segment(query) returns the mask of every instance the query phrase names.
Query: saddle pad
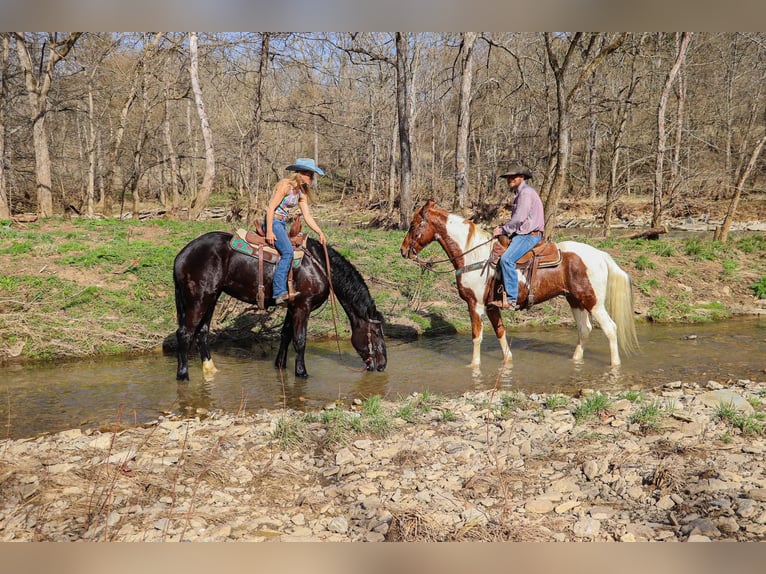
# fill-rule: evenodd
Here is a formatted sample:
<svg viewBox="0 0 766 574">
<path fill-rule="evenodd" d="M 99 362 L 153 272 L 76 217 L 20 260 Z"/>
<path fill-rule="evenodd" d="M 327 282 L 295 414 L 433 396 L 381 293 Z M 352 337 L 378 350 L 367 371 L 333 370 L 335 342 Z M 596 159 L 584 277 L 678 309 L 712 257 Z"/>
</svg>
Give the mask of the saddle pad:
<svg viewBox="0 0 766 574">
<path fill-rule="evenodd" d="M 238 230 L 238 234 L 234 234 L 230 243 L 231 249 L 237 251 L 258 259 L 258 248 L 249 243 L 240 235 Z M 275 249 L 269 246 L 263 246 L 263 258 L 265 262 L 276 263 L 279 259 L 279 252 Z M 295 250 L 292 265 L 295 268 L 299 266 L 304 254 L 303 250 Z"/>
<path fill-rule="evenodd" d="M 562 256 L 558 247 L 554 242 L 548 241 L 543 241 L 537 245 L 530 251 L 525 254 L 516 262 L 517 266 L 521 266 L 530 262 L 533 255 L 538 258 L 538 268 L 551 267 L 557 266 L 562 260 Z"/>
</svg>

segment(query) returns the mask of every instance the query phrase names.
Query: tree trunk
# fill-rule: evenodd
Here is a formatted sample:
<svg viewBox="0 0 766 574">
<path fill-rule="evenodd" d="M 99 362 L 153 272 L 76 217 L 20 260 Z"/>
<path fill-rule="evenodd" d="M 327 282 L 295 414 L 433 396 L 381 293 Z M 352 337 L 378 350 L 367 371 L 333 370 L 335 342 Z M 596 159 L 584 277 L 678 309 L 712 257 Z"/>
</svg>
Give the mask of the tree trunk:
<svg viewBox="0 0 766 574">
<path fill-rule="evenodd" d="M 406 229 L 412 216 L 412 202 L 411 191 L 412 169 L 410 122 L 412 117 L 410 100 L 411 80 L 411 71 L 409 61 L 408 33 L 397 32 L 396 34 L 397 108 L 399 137 L 400 163 L 399 216 L 399 229 Z"/>
<path fill-rule="evenodd" d="M 190 220 L 197 220 L 206 206 L 212 190 L 213 180 L 215 173 L 215 163 L 213 138 L 203 100 L 201 87 L 199 81 L 198 60 L 197 33 L 193 31 L 190 35 L 189 47 L 190 55 L 190 69 L 191 83 L 205 147 L 205 170 L 202 184 L 190 208 L 189 216 Z"/>
<path fill-rule="evenodd" d="M 388 203 L 387 214 L 389 218 L 393 218 L 394 207 L 397 194 L 397 188 L 396 151 L 398 140 L 398 122 L 395 117 L 392 126 L 391 139 L 389 149 L 389 166 L 388 189 Z"/>
<path fill-rule="evenodd" d="M 246 140 L 246 151 L 244 162 L 245 187 L 248 194 L 248 203 L 246 221 L 250 222 L 257 217 L 260 185 L 261 135 L 262 126 L 263 86 L 264 78 L 267 71 L 270 54 L 270 33 L 264 32 L 261 37 L 260 54 L 255 90 L 250 128 Z"/>
<path fill-rule="evenodd" d="M 1 50 L 0 55 L 0 220 L 7 220 L 11 218 L 11 210 L 10 199 L 8 192 L 7 180 L 5 166 L 5 150 L 6 136 L 5 109 L 7 93 L 7 79 L 9 55 L 9 37 L 7 33 L 0 33 Z"/>
<path fill-rule="evenodd" d="M 164 102 L 163 133 L 169 162 L 170 174 L 170 185 L 171 197 L 170 201 L 171 207 L 171 212 L 175 214 L 180 206 L 180 196 L 178 187 L 179 171 L 179 167 L 178 156 L 173 143 L 170 122 L 169 97 L 169 91 L 167 86 L 164 91 Z"/>
<path fill-rule="evenodd" d="M 719 240 L 723 243 L 727 242 L 732 223 L 746 182 L 754 168 L 763 149 L 766 142 L 766 132 L 757 143 L 751 155 L 747 165 L 738 178 L 735 188 L 734 195 L 731 200 L 726 215 L 722 224 L 715 232 L 715 239 Z"/>
<path fill-rule="evenodd" d="M 32 61 L 27 44 L 25 32 L 14 33 L 19 61 L 24 72 L 25 83 L 30 109 L 30 117 L 32 122 L 33 144 L 35 152 L 35 162 L 37 205 L 38 214 L 40 218 L 51 217 L 53 211 L 51 164 L 48 137 L 45 120 L 48 109 L 47 101 L 54 75 L 54 69 L 57 63 L 65 58 L 82 33 L 78 32 L 72 33 L 63 41 L 57 41 L 55 35 L 51 35 L 50 47 L 46 49 L 44 44 L 40 59 L 39 68 L 36 68 Z"/>
<path fill-rule="evenodd" d="M 96 171 L 97 167 L 96 162 L 96 139 L 95 116 L 92 77 L 88 81 L 88 125 L 87 146 L 88 166 L 86 200 L 86 213 L 88 217 L 94 217 L 95 189 Z"/>
<path fill-rule="evenodd" d="M 456 139 L 455 166 L 455 194 L 453 202 L 453 209 L 458 208 L 462 209 L 466 206 L 468 161 L 468 150 L 470 123 L 470 107 L 473 76 L 473 48 L 478 35 L 476 32 L 464 32 L 460 51 L 462 56 L 462 68 L 459 98 Z"/>
<path fill-rule="evenodd" d="M 568 181 L 568 167 L 571 148 L 571 118 L 570 103 L 581 88 L 608 56 L 624 42 L 626 35 L 621 33 L 608 44 L 603 45 L 591 56 L 591 51 L 595 49 L 596 43 L 607 38 L 599 34 L 591 34 L 583 51 L 579 45 L 583 33 L 575 33 L 570 39 L 563 59 L 560 63 L 554 49 L 555 40 L 550 33 L 545 33 L 544 37 L 548 61 L 553 72 L 556 85 L 557 117 L 558 132 L 553 179 L 549 192 L 544 201 L 546 238 L 550 236 L 555 225 L 558 204 Z M 573 64 L 573 56 L 579 48 L 582 52 L 584 61 L 580 71 L 572 86 L 568 88 L 566 84 L 567 73 Z"/>
<path fill-rule="evenodd" d="M 629 55 L 631 74 L 627 89 L 618 101 L 617 108 L 616 127 L 612 141 L 612 153 L 610 164 L 609 184 L 606 191 L 603 234 L 605 238 L 611 237 L 611 226 L 614 204 L 620 194 L 618 190 L 618 172 L 626 127 L 633 100 L 633 95 L 638 85 L 636 66 L 636 58 L 641 42 L 635 44 L 633 52 Z"/>
<path fill-rule="evenodd" d="M 666 79 L 657 108 L 657 143 L 655 169 L 655 177 L 653 199 L 653 207 L 651 227 L 662 227 L 664 161 L 667 139 L 666 128 L 666 112 L 667 102 L 673 85 L 684 60 L 691 34 L 687 32 L 682 32 L 680 41 L 675 61 Z"/>
</svg>

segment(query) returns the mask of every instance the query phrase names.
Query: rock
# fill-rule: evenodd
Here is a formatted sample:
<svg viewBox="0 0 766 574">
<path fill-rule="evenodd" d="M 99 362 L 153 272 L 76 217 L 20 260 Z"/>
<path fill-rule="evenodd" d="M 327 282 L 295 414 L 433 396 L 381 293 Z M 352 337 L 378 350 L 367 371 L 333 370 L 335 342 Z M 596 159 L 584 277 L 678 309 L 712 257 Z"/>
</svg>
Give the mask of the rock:
<svg viewBox="0 0 766 574">
<path fill-rule="evenodd" d="M 586 518 L 586 519 L 578 521 L 573 525 L 573 529 L 574 535 L 580 538 L 593 537 L 597 535 L 600 530 L 601 522 L 592 518 Z"/>
<path fill-rule="evenodd" d="M 753 407 L 739 394 L 728 389 L 722 390 L 717 390 L 704 393 L 698 396 L 697 400 L 710 407 L 717 408 L 721 405 L 727 405 L 732 404 L 736 409 L 748 414 L 754 413 Z"/>
</svg>

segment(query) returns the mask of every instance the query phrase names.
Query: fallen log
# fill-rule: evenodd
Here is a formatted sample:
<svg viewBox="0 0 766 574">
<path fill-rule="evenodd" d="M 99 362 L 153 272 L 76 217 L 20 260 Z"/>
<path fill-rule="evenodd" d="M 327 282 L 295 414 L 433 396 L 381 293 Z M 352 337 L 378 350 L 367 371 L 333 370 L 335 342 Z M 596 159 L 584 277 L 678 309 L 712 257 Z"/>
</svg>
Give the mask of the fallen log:
<svg viewBox="0 0 766 574">
<path fill-rule="evenodd" d="M 628 236 L 629 239 L 640 239 L 655 240 L 659 238 L 659 235 L 664 234 L 668 232 L 667 226 L 665 226 L 651 228 L 635 233 Z"/>
</svg>

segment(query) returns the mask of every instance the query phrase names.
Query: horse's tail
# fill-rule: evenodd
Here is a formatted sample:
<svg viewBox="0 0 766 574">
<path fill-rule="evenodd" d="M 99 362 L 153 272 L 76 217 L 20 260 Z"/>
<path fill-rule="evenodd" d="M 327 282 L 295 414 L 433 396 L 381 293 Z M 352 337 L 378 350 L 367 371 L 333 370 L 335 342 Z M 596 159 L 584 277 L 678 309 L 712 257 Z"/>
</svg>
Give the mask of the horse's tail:
<svg viewBox="0 0 766 574">
<path fill-rule="evenodd" d="M 627 355 L 636 354 L 639 350 L 639 345 L 636 333 L 633 306 L 632 284 L 630 275 L 619 266 L 611 256 L 607 254 L 608 274 L 606 300 L 605 305 L 608 313 L 616 323 L 617 329 L 617 338 L 620 346 Z"/>
</svg>

